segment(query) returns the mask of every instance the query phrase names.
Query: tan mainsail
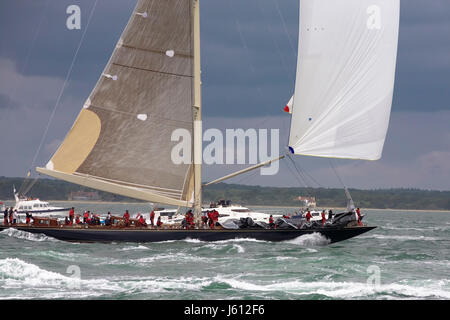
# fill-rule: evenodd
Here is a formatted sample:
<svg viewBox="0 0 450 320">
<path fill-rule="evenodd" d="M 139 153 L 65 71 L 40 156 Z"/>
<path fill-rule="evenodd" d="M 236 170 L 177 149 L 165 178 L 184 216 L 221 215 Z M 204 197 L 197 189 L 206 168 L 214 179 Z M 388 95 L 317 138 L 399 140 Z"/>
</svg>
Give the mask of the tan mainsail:
<svg viewBox="0 0 450 320">
<path fill-rule="evenodd" d="M 109 61 L 96 86 L 87 100 L 82 111 L 66 138 L 45 168 L 37 168 L 39 172 L 75 183 L 118 194 L 145 200 L 183 206 L 192 206 L 195 176 L 193 161 L 189 164 L 175 164 L 171 158 L 171 150 L 178 141 L 171 141 L 172 132 L 179 128 L 185 129 L 193 135 L 193 122 L 196 117 L 193 111 L 195 90 L 194 83 L 194 3 L 198 5 L 197 0 L 139 0 L 125 29 Z"/>
</svg>

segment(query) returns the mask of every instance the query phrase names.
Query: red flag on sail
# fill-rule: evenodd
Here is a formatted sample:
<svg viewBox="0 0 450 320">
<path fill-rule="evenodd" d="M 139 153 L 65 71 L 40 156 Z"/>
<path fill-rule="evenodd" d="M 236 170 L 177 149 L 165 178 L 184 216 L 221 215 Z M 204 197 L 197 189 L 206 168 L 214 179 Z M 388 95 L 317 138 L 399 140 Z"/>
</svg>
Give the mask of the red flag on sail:
<svg viewBox="0 0 450 320">
<path fill-rule="evenodd" d="M 292 96 L 289 101 L 286 105 L 283 110 L 285 111 L 283 112 L 286 112 L 290 114 L 292 114 L 293 98 L 293 96 Z"/>
</svg>

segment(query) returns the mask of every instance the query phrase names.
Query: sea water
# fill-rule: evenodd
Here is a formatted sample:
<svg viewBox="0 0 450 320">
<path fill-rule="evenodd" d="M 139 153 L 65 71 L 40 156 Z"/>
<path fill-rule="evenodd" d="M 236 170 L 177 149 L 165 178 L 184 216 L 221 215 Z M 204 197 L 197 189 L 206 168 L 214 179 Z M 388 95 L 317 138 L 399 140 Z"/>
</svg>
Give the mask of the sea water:
<svg viewBox="0 0 450 320">
<path fill-rule="evenodd" d="M 450 299 L 450 212 L 439 212 L 388 210 L 363 210 L 365 223 L 379 227 L 358 237 L 330 245 L 327 240 L 318 234 L 302 236 L 294 240 L 277 243 L 247 239 L 238 239 L 215 242 L 205 242 L 194 239 L 153 243 L 68 243 L 45 236 L 9 229 L 0 233 L 0 299 L 175 299 L 179 300 L 206 299 Z M 108 211 L 120 213 L 127 209 L 134 213 L 149 211 L 149 206 L 138 204 L 80 204 L 75 204 L 76 212 L 87 209 L 104 214 Z M 251 207 L 255 210 L 271 213 L 290 213 L 292 209 Z"/>
</svg>

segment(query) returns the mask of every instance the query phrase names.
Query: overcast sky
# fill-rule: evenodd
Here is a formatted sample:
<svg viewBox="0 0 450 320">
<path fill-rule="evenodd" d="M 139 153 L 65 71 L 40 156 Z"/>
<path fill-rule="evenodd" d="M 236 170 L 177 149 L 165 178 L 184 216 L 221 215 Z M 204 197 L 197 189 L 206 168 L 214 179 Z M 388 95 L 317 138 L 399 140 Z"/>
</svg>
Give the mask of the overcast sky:
<svg viewBox="0 0 450 320">
<path fill-rule="evenodd" d="M 50 158 L 70 128 L 103 69 L 135 5 L 137 0 L 99 0 L 58 107 L 54 107 L 95 1 L 91 0 L 1 0 L 0 8 L 0 176 L 24 176 L 30 166 L 43 166 Z M 378 188 L 405 187 L 450 190 L 450 0 L 402 0 L 396 80 L 391 119 L 382 159 L 374 162 L 365 161 L 331 160 L 346 185 L 356 188 Z M 296 63 L 298 34 L 298 0 L 201 0 L 201 27 L 204 128 L 280 128 L 280 143 L 287 141 L 289 116 L 282 112 L 282 108 L 293 93 Z M 329 160 L 299 156 L 294 159 L 299 169 L 307 171 L 311 179 L 299 180 L 291 163 L 287 160 L 281 161 L 279 174 L 275 176 L 259 176 L 259 171 L 234 178 L 228 182 L 277 186 L 312 186 L 337 187 L 341 185 L 331 169 Z M 67 7 L 73 4 L 81 6 L 82 30 L 66 29 Z M 209 180 L 242 168 L 238 166 L 204 165 L 204 180 Z M 39 152 L 33 161 L 53 111 L 55 112 Z"/>
</svg>

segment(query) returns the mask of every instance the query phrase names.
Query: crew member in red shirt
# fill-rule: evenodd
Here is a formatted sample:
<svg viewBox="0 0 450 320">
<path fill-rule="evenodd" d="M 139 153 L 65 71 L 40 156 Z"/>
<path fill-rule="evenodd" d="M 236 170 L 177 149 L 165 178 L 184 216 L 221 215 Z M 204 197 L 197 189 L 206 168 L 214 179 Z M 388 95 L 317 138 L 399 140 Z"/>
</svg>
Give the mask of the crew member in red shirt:
<svg viewBox="0 0 450 320">
<path fill-rule="evenodd" d="M 73 224 L 74 216 L 74 207 L 72 207 L 69 212 L 69 216 L 70 224 L 71 225 Z"/>
<path fill-rule="evenodd" d="M 26 213 L 26 224 L 30 224 L 31 214 L 30 215 L 27 211 Z"/>
<path fill-rule="evenodd" d="M 142 224 L 140 225 L 146 227 L 147 225 L 145 220 L 143 216 L 141 215 L 140 215 L 139 219 L 139 223 Z"/>
<path fill-rule="evenodd" d="M 153 209 L 152 212 L 150 214 L 150 220 L 151 226 L 154 226 L 154 220 L 155 214 Z"/>
<path fill-rule="evenodd" d="M 129 224 L 130 215 L 127 209 L 126 211 L 123 216 L 123 217 L 125 220 L 125 225 L 128 226 Z"/>
<path fill-rule="evenodd" d="M 274 226 L 274 220 L 272 215 L 270 215 L 269 220 L 269 224 L 270 228 L 273 228 Z"/>
<path fill-rule="evenodd" d="M 83 215 L 83 222 L 85 225 L 88 221 L 89 215 L 87 211 L 85 211 Z"/>
<path fill-rule="evenodd" d="M 158 228 L 162 226 L 160 225 L 164 224 L 161 222 L 161 217 L 159 216 L 157 220 L 157 224 L 156 224 Z"/>
<path fill-rule="evenodd" d="M 326 219 L 325 216 L 325 210 L 323 210 L 321 214 L 322 218 L 322 226 L 326 225 L 325 224 Z"/>
<path fill-rule="evenodd" d="M 356 211 L 358 218 L 358 225 L 362 226 L 363 225 L 361 221 L 361 215 L 360 210 L 358 207 Z"/>
<path fill-rule="evenodd" d="M 213 222 L 213 218 L 212 211 L 207 211 L 208 223 L 211 229 L 213 229 L 214 224 Z"/>
<path fill-rule="evenodd" d="M 185 217 L 186 223 L 186 229 L 189 229 L 193 227 L 194 223 L 193 215 L 191 210 L 190 210 L 186 213 Z"/>
<path fill-rule="evenodd" d="M 219 215 L 218 211 L 214 209 L 212 214 L 213 222 L 213 226 L 217 224 L 215 223 L 218 222 Z"/>
<path fill-rule="evenodd" d="M 310 212 L 308 209 L 306 216 L 307 223 L 308 222 L 310 222 L 311 217 L 312 217 Z"/>
</svg>

